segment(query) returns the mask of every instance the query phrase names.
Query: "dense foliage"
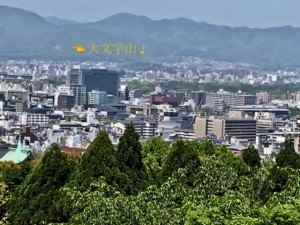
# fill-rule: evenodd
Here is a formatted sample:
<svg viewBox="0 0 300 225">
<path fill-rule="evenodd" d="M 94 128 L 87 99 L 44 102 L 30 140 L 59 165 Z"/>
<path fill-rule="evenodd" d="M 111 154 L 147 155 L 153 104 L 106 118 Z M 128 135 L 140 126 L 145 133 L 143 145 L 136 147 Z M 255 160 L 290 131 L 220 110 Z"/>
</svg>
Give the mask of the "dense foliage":
<svg viewBox="0 0 300 225">
<path fill-rule="evenodd" d="M 261 166 L 261 160 L 257 149 L 252 145 L 251 144 L 242 154 L 242 158 L 247 165 L 251 168 L 256 168 Z"/>
<path fill-rule="evenodd" d="M 11 204 L 8 220 L 13 224 L 25 225 L 26 224 L 46 224 L 51 221 L 55 221 L 60 220 L 59 213 L 56 209 L 56 204 L 59 194 L 59 190 L 66 182 L 72 171 L 74 166 L 73 162 L 68 159 L 66 155 L 62 153 L 57 145 L 53 145 L 51 149 L 46 154 L 41 162 L 26 178 L 23 184 L 19 186 L 13 196 L 10 204 Z"/>
<path fill-rule="evenodd" d="M 101 132 L 91 145 L 78 163 L 66 156 L 56 145 L 49 149 L 42 159 L 29 173 L 23 182 L 19 183 L 19 179 L 2 179 L 0 185 L 0 224 L 37 225 L 43 224 L 62 225 L 116 225 L 120 224 L 137 225 L 151 224 L 156 225 L 300 225 L 300 171 L 297 165 L 299 157 L 292 148 L 292 142 L 288 140 L 274 161 L 262 161 L 256 149 L 251 146 L 239 157 L 234 155 L 223 146 L 214 146 L 211 142 L 207 141 L 201 143 L 197 142 L 178 141 L 172 144 L 165 142 L 159 138 L 148 141 L 142 145 L 134 128 L 130 125 L 121 139 L 118 146 L 114 147 L 105 132 Z M 2 177 L 7 177 L 13 171 L 19 171 L 23 166 L 9 163 L 5 168 L 16 168 L 4 170 Z M 9 190 L 6 181 L 18 183 L 16 190 Z"/>
<path fill-rule="evenodd" d="M 136 132 L 132 124 L 130 124 L 125 131 L 124 135 L 120 139 L 117 152 L 117 157 L 120 170 L 124 175 L 123 183 L 121 183 L 121 189 L 128 194 L 136 194 L 140 190 L 144 188 L 146 180 L 146 172 L 145 167 L 142 160 L 142 146 L 139 140 L 139 136 Z"/>
<path fill-rule="evenodd" d="M 76 171 L 73 175 L 71 186 L 72 185 L 79 187 L 82 189 L 88 188 L 91 183 L 95 180 L 99 179 L 101 177 L 105 177 L 107 183 L 112 184 L 116 182 L 116 176 L 118 176 L 118 163 L 116 157 L 116 153 L 112 144 L 106 132 L 100 132 L 96 138 L 89 146 L 86 153 L 83 156 L 80 162 Z"/>
</svg>

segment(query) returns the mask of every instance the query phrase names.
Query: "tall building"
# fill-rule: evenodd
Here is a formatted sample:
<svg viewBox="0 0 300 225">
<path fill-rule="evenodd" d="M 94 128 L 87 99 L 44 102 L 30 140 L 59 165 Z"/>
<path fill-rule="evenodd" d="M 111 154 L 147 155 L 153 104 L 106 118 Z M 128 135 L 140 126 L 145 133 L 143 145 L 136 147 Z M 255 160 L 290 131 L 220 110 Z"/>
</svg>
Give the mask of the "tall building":
<svg viewBox="0 0 300 225">
<path fill-rule="evenodd" d="M 104 104 L 105 104 L 106 100 L 106 92 L 102 91 L 92 90 L 92 91 L 88 93 L 88 105 L 97 106 Z"/>
<path fill-rule="evenodd" d="M 112 71 L 104 69 L 72 69 L 69 74 L 69 79 L 68 83 L 73 94 L 75 98 L 75 105 L 86 105 L 88 102 L 88 93 L 93 91 L 93 90 L 97 91 L 106 92 L 107 94 L 117 96 L 118 92 L 119 85 L 120 79 L 120 72 Z"/>
<path fill-rule="evenodd" d="M 86 88 L 83 81 L 84 79 L 83 75 L 82 70 L 78 69 L 72 69 L 69 74 L 69 77 L 68 84 L 73 95 L 75 99 L 75 105 L 85 105 L 87 101 L 87 93 Z"/>
<path fill-rule="evenodd" d="M 87 91 L 85 86 L 79 85 L 73 85 L 75 86 L 71 86 L 71 90 L 74 96 L 75 100 L 75 105 L 86 105 L 87 101 Z"/>
<path fill-rule="evenodd" d="M 120 79 L 120 73 L 115 71 L 112 71 L 104 69 L 92 69 L 88 70 L 82 70 L 83 80 L 83 85 L 87 87 L 87 92 L 89 92 L 93 90 L 104 91 L 108 94 L 112 95 L 117 96 L 119 87 Z"/>
<path fill-rule="evenodd" d="M 129 86 L 123 85 L 121 85 L 119 90 L 118 97 L 122 100 L 129 101 L 130 99 L 130 91 L 128 87 Z"/>
<path fill-rule="evenodd" d="M 206 103 L 206 93 L 202 91 L 193 91 L 190 95 L 190 96 L 198 106 L 201 105 L 207 104 Z"/>
<path fill-rule="evenodd" d="M 69 78 L 68 82 L 69 86 L 73 86 L 84 85 L 83 80 L 83 75 L 82 70 L 78 69 L 72 69 L 69 74 Z"/>
</svg>

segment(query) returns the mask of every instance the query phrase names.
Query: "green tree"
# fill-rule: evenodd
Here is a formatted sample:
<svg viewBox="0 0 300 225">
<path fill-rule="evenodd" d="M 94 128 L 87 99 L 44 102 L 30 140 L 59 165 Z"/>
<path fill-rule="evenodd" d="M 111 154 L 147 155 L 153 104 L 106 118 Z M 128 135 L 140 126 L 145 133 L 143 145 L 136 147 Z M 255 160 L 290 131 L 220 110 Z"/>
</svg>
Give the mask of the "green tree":
<svg viewBox="0 0 300 225">
<path fill-rule="evenodd" d="M 52 222 L 60 221 L 62 219 L 60 216 L 60 212 L 56 210 L 56 205 L 58 194 L 58 190 L 65 184 L 74 168 L 74 164 L 66 155 L 62 153 L 57 145 L 53 145 L 45 154 L 41 162 L 26 178 L 23 184 L 17 188 L 9 207 L 9 214 L 8 218 L 11 224 L 28 225 L 45 224 Z"/>
<path fill-rule="evenodd" d="M 161 172 L 165 159 L 169 153 L 170 151 L 170 145 L 160 138 L 155 138 L 146 142 L 143 146 L 143 161 L 145 165 L 147 173 L 151 183 L 154 184 L 159 180 L 159 176 Z"/>
<path fill-rule="evenodd" d="M 294 147 L 294 143 L 292 139 L 291 138 L 287 138 L 279 153 L 276 157 L 276 162 L 278 166 L 283 167 L 290 167 L 296 169 L 300 169 L 300 157 L 295 151 Z"/>
<path fill-rule="evenodd" d="M 300 170 L 287 166 L 280 167 L 272 161 L 262 163 L 253 173 L 249 173 L 250 169 L 242 158 L 234 156 L 226 147 L 219 147 L 209 144 L 211 151 L 204 152 L 205 143 L 178 141 L 171 146 L 159 139 L 152 140 L 146 143 L 142 152 L 138 137 L 134 129 L 129 127 L 122 138 L 118 147 L 119 152 L 115 152 L 106 133 L 100 133 L 97 139 L 91 145 L 79 164 L 72 181 L 65 184 L 73 167 L 73 163 L 57 149 L 48 152 L 26 178 L 24 183 L 18 187 L 9 205 L 9 214 L 6 213 L 7 205 L 10 196 L 4 183 L 0 188 L 0 212 L 3 216 L 2 225 L 7 215 L 11 225 L 31 225 L 35 224 L 64 225 L 124 224 L 137 225 L 151 224 L 156 225 L 236 225 L 300 225 Z M 151 183 L 145 187 L 145 172 L 138 174 L 139 169 L 144 170 L 142 158 L 149 173 L 149 167 L 164 178 L 158 182 Z M 87 184 L 85 188 L 78 188 L 81 181 Z M 286 148 L 293 146 L 289 144 Z"/>
<path fill-rule="evenodd" d="M 231 152 L 227 147 L 223 146 L 221 146 L 216 150 L 215 155 L 217 158 L 217 160 L 223 162 L 227 164 L 227 166 L 233 168 L 239 176 L 248 175 L 249 173 L 249 168 L 245 162 L 239 157 L 238 157 Z"/>
<path fill-rule="evenodd" d="M 0 225 L 5 224 L 7 215 L 8 207 L 8 203 L 11 196 L 11 194 L 8 189 L 7 185 L 3 182 L 0 182 Z"/>
<path fill-rule="evenodd" d="M 203 147 L 204 151 L 207 155 L 211 155 L 215 153 L 215 147 L 212 142 L 211 140 L 207 140 L 203 143 Z"/>
<path fill-rule="evenodd" d="M 257 168 L 261 166 L 261 159 L 257 149 L 252 145 L 250 145 L 247 149 L 242 152 L 242 158 L 247 165 L 251 168 Z"/>
<path fill-rule="evenodd" d="M 165 161 L 163 165 L 162 174 L 162 179 L 165 180 L 169 177 L 174 173 L 176 173 L 179 168 L 188 168 L 188 172 L 191 178 L 190 182 L 192 182 L 192 177 L 196 168 L 200 166 L 200 161 L 198 153 L 189 142 L 185 142 L 185 141 L 180 140 L 173 144 L 171 152 L 170 152 Z"/>
<path fill-rule="evenodd" d="M 17 186 L 21 184 L 24 180 L 27 174 L 30 172 L 31 168 L 30 162 L 26 160 L 26 161 L 23 162 L 19 164 L 16 164 L 12 162 L 0 162 L 0 181 L 1 181 L 5 182 L 7 186 L 10 191 L 14 191 Z"/>
<path fill-rule="evenodd" d="M 116 157 L 116 153 L 107 133 L 105 131 L 101 131 L 95 139 L 89 146 L 87 150 L 83 155 L 77 170 L 74 174 L 75 185 L 79 186 L 84 189 L 88 188 L 91 183 L 99 178 L 103 176 L 109 184 L 116 184 L 117 177 L 119 173 L 118 167 L 118 163 Z"/>
<path fill-rule="evenodd" d="M 121 181 L 120 186 L 125 193 L 130 194 L 136 194 L 140 190 L 142 190 L 145 186 L 146 179 L 147 179 L 145 167 L 142 160 L 142 146 L 139 140 L 139 136 L 136 132 L 133 125 L 131 123 L 126 129 L 123 136 L 120 139 L 118 146 L 117 156 L 119 167 L 121 172 L 127 176 Z"/>
<path fill-rule="evenodd" d="M 263 225 L 264 224 L 269 225 L 296 225 L 300 224 L 300 200 L 298 199 L 288 204 L 280 204 L 272 205 L 269 207 L 262 208 L 260 212 L 260 216 L 264 221 Z"/>
<path fill-rule="evenodd" d="M 186 194 L 184 187 L 174 179 L 167 180 L 167 182 L 160 186 L 151 186 L 141 192 L 136 196 L 132 196 L 125 195 L 112 189 L 112 187 L 102 182 L 93 183 L 93 188 L 85 193 L 77 193 L 69 190 L 67 192 L 75 202 L 73 204 L 77 206 L 84 206 L 84 210 L 73 216 L 68 224 L 72 225 L 76 224 L 80 225 L 105 224 L 109 225 L 114 224 L 130 224 L 142 225 L 147 224 L 160 225 L 164 224 L 169 225 L 178 225 L 183 224 L 185 210 L 181 208 L 183 199 L 185 198 Z"/>
</svg>

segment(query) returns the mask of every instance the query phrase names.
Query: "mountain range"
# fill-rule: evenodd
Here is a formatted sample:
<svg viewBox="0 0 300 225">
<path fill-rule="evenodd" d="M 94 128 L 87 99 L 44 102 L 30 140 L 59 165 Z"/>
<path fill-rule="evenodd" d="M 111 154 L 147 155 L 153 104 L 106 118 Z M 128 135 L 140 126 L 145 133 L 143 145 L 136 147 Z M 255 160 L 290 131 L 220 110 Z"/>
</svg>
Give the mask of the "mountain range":
<svg viewBox="0 0 300 225">
<path fill-rule="evenodd" d="M 300 28 L 287 26 L 261 29 L 238 27 L 219 26 L 183 18 L 154 20 L 144 16 L 140 16 L 127 13 L 119 13 L 99 21 L 83 23 L 52 17 L 43 17 L 32 12 L 6 6 L 0 6 L 0 57 L 14 58 L 41 57 L 56 59 L 88 58 L 97 57 L 90 54 L 79 56 L 74 53 L 72 47 L 78 43 L 88 46 L 93 44 L 114 43 L 134 43 L 145 46 L 145 56 L 152 59 L 164 57 L 193 56 L 232 62 L 242 62 L 265 66 L 276 66 L 280 67 L 295 66 L 300 66 L 300 48 L 298 42 L 300 38 Z"/>
</svg>

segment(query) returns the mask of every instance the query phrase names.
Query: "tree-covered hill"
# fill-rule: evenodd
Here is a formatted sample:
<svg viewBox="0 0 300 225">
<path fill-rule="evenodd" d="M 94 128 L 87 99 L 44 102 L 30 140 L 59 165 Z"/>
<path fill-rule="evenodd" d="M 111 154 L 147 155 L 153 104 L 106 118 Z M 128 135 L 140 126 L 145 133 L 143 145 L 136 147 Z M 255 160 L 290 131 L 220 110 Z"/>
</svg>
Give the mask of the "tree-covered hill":
<svg viewBox="0 0 300 225">
<path fill-rule="evenodd" d="M 100 45 L 104 43 L 132 43 L 145 46 L 145 56 L 149 59 L 156 59 L 162 57 L 192 56 L 218 60 L 256 64 L 266 67 L 300 66 L 300 49 L 297 44 L 300 37 L 300 28 L 286 26 L 264 29 L 257 29 L 244 27 L 238 28 L 201 23 L 184 18 L 155 20 L 142 16 L 125 13 L 120 13 L 96 22 L 86 23 L 78 23 L 70 21 L 65 21 L 57 18 L 53 19 L 45 18 L 31 12 L 5 6 L 0 6 L 0 57 L 21 57 L 25 58 L 32 57 L 44 57 L 54 59 L 79 59 L 98 58 L 93 54 L 77 57 L 71 47 L 79 43 L 89 47 L 93 44 Z M 99 9 L 99 16 L 102 10 Z"/>
</svg>

